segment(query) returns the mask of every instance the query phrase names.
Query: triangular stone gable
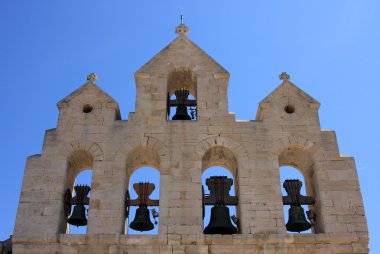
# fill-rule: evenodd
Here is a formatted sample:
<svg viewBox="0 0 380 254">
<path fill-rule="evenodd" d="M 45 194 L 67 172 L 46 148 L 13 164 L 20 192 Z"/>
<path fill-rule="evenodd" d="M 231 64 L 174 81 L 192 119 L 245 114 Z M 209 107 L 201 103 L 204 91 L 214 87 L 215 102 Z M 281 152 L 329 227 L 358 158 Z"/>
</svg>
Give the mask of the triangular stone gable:
<svg viewBox="0 0 380 254">
<path fill-rule="evenodd" d="M 85 93 L 90 93 L 98 96 L 96 98 L 100 98 L 106 102 L 111 103 L 116 105 L 116 108 L 118 108 L 118 103 L 109 95 L 96 85 L 92 82 L 87 82 L 79 88 L 61 100 L 57 103 L 58 108 L 62 108 L 60 107 L 64 104 L 66 104 L 73 99 Z"/>
<path fill-rule="evenodd" d="M 293 95 L 297 95 L 304 99 L 306 101 L 316 106 L 316 108 L 319 108 L 320 104 L 319 102 L 302 90 L 292 83 L 290 81 L 286 80 L 279 86 L 261 101 L 260 104 L 269 102 L 273 100 L 279 96 L 287 95 L 289 96 Z"/>
<path fill-rule="evenodd" d="M 179 54 L 178 52 L 184 51 L 186 50 L 192 52 L 192 54 L 197 55 L 206 59 L 214 66 L 218 73 L 224 73 L 229 74 L 227 70 L 217 62 L 197 45 L 184 35 L 180 35 L 150 60 L 139 69 L 136 74 L 148 73 L 151 69 L 155 69 L 156 66 L 160 66 L 165 59 L 170 55 L 175 54 Z M 163 63 L 167 65 L 167 62 Z"/>
<path fill-rule="evenodd" d="M 286 80 L 282 83 L 259 103 L 259 107 L 256 114 L 256 120 L 263 120 L 263 116 L 267 119 L 274 116 L 278 116 L 282 119 L 285 119 L 283 115 L 285 110 L 287 112 L 285 108 L 289 103 L 289 99 L 293 100 L 292 101 L 289 106 L 294 108 L 294 104 L 298 104 L 296 114 L 292 115 L 292 119 L 295 119 L 295 116 L 298 115 L 302 112 L 303 117 L 305 120 L 305 108 L 312 110 L 306 114 L 315 114 L 311 112 L 319 109 L 320 103 L 288 80 Z M 294 100 L 295 97 L 298 100 Z M 302 103 L 297 103 L 297 101 Z M 300 111 L 301 108 L 304 108 Z"/>
</svg>

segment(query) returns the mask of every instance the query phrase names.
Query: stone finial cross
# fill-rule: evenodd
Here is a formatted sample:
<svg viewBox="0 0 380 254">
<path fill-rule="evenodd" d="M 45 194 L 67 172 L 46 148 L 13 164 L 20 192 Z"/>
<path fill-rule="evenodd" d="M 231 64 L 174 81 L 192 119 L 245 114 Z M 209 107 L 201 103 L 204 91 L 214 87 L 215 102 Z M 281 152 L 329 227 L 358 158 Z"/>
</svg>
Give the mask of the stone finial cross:
<svg viewBox="0 0 380 254">
<path fill-rule="evenodd" d="M 290 79 L 290 75 L 285 72 L 283 72 L 279 75 L 279 79 L 285 81 L 291 80 Z"/>
<path fill-rule="evenodd" d="M 189 27 L 184 24 L 183 21 L 183 17 L 182 10 L 180 10 L 180 25 L 176 27 L 175 33 L 179 35 L 185 35 L 189 33 L 190 31 Z"/>
<path fill-rule="evenodd" d="M 89 82 L 93 82 L 98 79 L 97 75 L 95 73 L 91 73 L 87 76 L 87 79 Z"/>
<path fill-rule="evenodd" d="M 181 35 L 185 35 L 189 33 L 190 31 L 189 27 L 182 23 L 177 27 L 176 28 L 175 33 Z"/>
</svg>

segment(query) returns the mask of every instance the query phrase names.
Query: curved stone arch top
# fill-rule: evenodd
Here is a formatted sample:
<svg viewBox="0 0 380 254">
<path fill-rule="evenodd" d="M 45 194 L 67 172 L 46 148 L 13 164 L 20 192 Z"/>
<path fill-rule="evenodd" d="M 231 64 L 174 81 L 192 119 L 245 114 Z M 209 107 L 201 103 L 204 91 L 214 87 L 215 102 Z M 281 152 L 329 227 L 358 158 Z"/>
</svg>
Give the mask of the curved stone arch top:
<svg viewBox="0 0 380 254">
<path fill-rule="evenodd" d="M 236 158 L 236 162 L 225 163 L 221 162 L 222 166 L 229 166 L 228 168 L 236 178 L 239 162 L 243 161 L 248 160 L 248 154 L 245 148 L 239 143 L 229 138 L 217 136 L 215 137 L 210 137 L 199 142 L 195 147 L 193 151 L 193 160 L 196 161 L 202 162 L 202 170 L 205 170 L 204 166 L 209 166 L 207 165 L 203 165 L 204 161 L 203 162 L 204 157 L 208 154 L 209 151 L 214 150 L 220 148 L 224 148 L 228 150 L 226 154 L 227 156 L 230 152 L 230 158 Z M 214 164 L 211 162 L 210 166 Z"/>
<path fill-rule="evenodd" d="M 160 140 L 156 138 L 149 136 L 145 137 L 144 138 L 144 142 L 146 146 L 153 149 L 158 152 L 159 155 L 161 159 L 161 163 L 164 161 L 169 161 L 170 159 L 169 154 L 169 150 L 167 146 Z"/>
<path fill-rule="evenodd" d="M 306 138 L 301 136 L 288 136 L 286 137 L 282 137 L 274 140 L 274 148 L 272 154 L 276 156 L 277 156 L 286 148 L 290 146 L 295 146 L 304 149 L 308 151 L 312 154 L 315 154 L 318 150 L 319 147 L 316 141 L 311 140 L 310 138 Z"/>
<path fill-rule="evenodd" d="M 272 154 L 277 160 L 280 166 L 292 166 L 298 168 L 304 176 L 306 181 L 309 181 L 305 178 L 307 178 L 313 174 L 314 163 L 315 163 L 318 151 L 320 150 L 317 142 L 305 137 L 297 136 L 287 136 L 289 137 L 284 137 L 274 140 L 274 148 Z"/>
<path fill-rule="evenodd" d="M 170 162 L 170 157 L 169 150 L 165 144 L 160 140 L 156 138 L 149 136 L 145 136 L 139 140 L 135 140 L 131 141 L 126 144 L 122 145 L 117 155 L 118 156 L 122 156 L 126 162 L 126 167 L 128 168 L 129 167 L 128 162 L 128 154 L 129 154 L 135 150 L 140 148 L 145 149 L 152 151 L 157 154 L 159 160 L 157 164 L 159 166 L 155 166 L 157 170 L 161 171 L 162 169 L 167 168 L 165 165 Z M 127 169 L 133 171 L 137 168 L 135 168 Z M 136 166 L 131 166 L 134 167 Z"/>
<path fill-rule="evenodd" d="M 221 146 L 227 148 L 232 151 L 235 157 L 239 160 L 248 160 L 248 154 L 246 149 L 239 143 L 229 138 L 217 136 L 213 137 L 210 137 L 206 139 L 203 140 L 196 145 L 193 151 L 193 159 L 196 161 L 201 161 L 205 153 L 211 148 L 217 146 Z"/>
<path fill-rule="evenodd" d="M 85 140 L 73 140 L 63 146 L 59 154 L 60 154 L 62 160 L 66 161 L 66 179 L 65 188 L 73 188 L 73 186 L 75 179 L 79 173 L 86 169 L 93 169 L 95 161 L 100 161 L 104 160 L 104 155 L 102 147 L 97 143 L 91 141 Z"/>
<path fill-rule="evenodd" d="M 75 151 L 82 151 L 80 150 L 90 153 L 94 161 L 101 161 L 104 159 L 104 155 L 103 150 L 99 144 L 94 142 L 81 140 L 75 140 L 65 145 L 64 145 L 62 149 L 60 154 L 65 157 L 64 158 L 64 159 L 68 159 Z"/>
</svg>

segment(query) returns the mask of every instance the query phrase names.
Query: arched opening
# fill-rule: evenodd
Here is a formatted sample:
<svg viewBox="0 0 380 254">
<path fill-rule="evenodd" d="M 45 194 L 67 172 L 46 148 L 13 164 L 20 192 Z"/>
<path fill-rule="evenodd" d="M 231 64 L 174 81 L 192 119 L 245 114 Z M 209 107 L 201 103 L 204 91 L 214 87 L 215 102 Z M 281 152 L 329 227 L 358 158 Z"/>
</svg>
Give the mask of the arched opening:
<svg viewBox="0 0 380 254">
<path fill-rule="evenodd" d="M 224 176 L 228 179 L 232 179 L 233 183 L 230 188 L 228 192 L 229 195 L 233 197 L 236 196 L 235 193 L 235 183 L 234 178 L 231 172 L 225 168 L 217 166 L 215 166 L 208 168 L 202 175 L 202 184 L 205 196 L 210 196 L 210 189 L 206 182 L 207 179 L 211 179 L 211 177 L 220 176 Z M 236 219 L 238 218 L 237 213 L 236 206 L 232 205 L 225 205 L 228 209 L 228 215 L 229 216 L 225 215 L 225 220 L 231 220 L 233 224 L 231 225 L 237 228 L 238 230 L 238 227 Z M 205 230 L 207 226 L 209 226 L 211 222 L 211 211 L 214 206 L 212 205 L 205 205 L 204 212 L 203 226 L 203 230 Z M 227 227 L 229 227 L 228 223 L 227 222 Z M 215 220 L 219 221 L 219 219 Z"/>
<path fill-rule="evenodd" d="M 239 226 L 238 201 L 237 197 L 238 191 L 236 180 L 237 162 L 231 151 L 224 147 L 220 146 L 216 146 L 208 150 L 203 157 L 202 162 L 202 189 L 203 197 L 202 201 L 203 217 L 203 229 L 205 234 L 234 234 L 239 232 Z"/>
<path fill-rule="evenodd" d="M 146 183 L 148 182 L 154 185 L 155 188 L 149 196 L 149 200 L 159 200 L 160 172 L 154 168 L 150 167 L 141 167 L 134 172 L 131 176 L 129 182 L 129 187 L 128 189 L 131 200 L 135 200 L 142 197 L 138 194 L 139 189 L 132 188 L 134 184 L 142 183 Z M 137 229 L 133 229 L 132 222 L 139 220 L 139 215 L 136 215 L 136 212 L 139 206 L 129 206 L 129 215 L 126 219 L 126 227 L 125 231 L 128 234 L 133 234 L 137 235 L 142 234 L 149 234 L 158 235 L 158 222 L 159 206 L 148 206 L 145 208 L 149 211 L 148 216 L 143 215 L 142 217 L 140 213 L 140 219 L 139 223 L 145 223 L 149 227 L 153 227 L 151 230 L 141 231 Z M 139 227 L 139 225 L 136 226 Z"/>
<path fill-rule="evenodd" d="M 167 120 L 197 120 L 197 81 L 196 76 L 190 69 L 184 68 L 178 68 L 169 73 L 168 78 L 167 91 Z"/>
<path fill-rule="evenodd" d="M 67 234 L 86 234 L 87 230 L 89 203 L 92 179 L 93 157 L 87 151 L 81 150 L 77 150 L 68 158 L 68 171 L 64 205 L 66 218 L 65 219 L 65 228 Z"/>
<path fill-rule="evenodd" d="M 92 177 L 92 170 L 90 169 L 86 169 L 82 171 L 76 176 L 75 181 L 72 187 L 73 189 L 72 194 L 72 198 L 78 196 L 75 186 L 87 186 L 91 187 Z M 67 227 L 67 233 L 70 234 L 86 234 L 87 230 L 87 225 L 82 226 L 70 225 L 68 222 Z M 77 213 L 76 214 L 76 210 L 75 205 L 72 205 L 71 211 L 72 210 L 71 214 L 68 219 L 72 218 L 72 216 L 76 215 L 80 220 L 81 212 Z M 88 220 L 88 214 L 89 204 L 85 204 L 84 207 L 85 208 L 84 213 L 86 220 Z M 90 198 L 91 194 L 89 191 L 87 197 Z"/>
<path fill-rule="evenodd" d="M 289 146 L 281 152 L 279 157 L 281 189 L 283 198 L 283 203 L 285 226 L 288 233 L 310 233 L 315 232 L 315 225 L 316 215 L 313 207 L 315 200 L 314 190 L 312 182 L 313 172 L 313 161 L 309 152 L 300 146 Z"/>
<path fill-rule="evenodd" d="M 295 168 L 290 166 L 282 166 L 284 167 L 280 167 L 280 178 L 282 186 L 282 195 L 284 196 L 288 196 L 288 194 L 286 190 L 283 185 L 285 181 L 291 179 L 296 179 L 302 182 L 300 193 L 303 196 L 308 196 L 306 191 L 305 180 L 301 172 Z M 291 205 L 285 204 L 283 206 L 285 223 L 289 223 L 289 222 L 293 221 L 289 215 L 289 210 L 290 212 Z M 312 229 L 311 228 L 307 229 L 308 230 L 298 232 L 286 231 L 289 233 L 312 233 Z M 302 209 L 306 212 L 309 211 L 309 206 L 305 204 L 304 204 L 300 206 L 302 207 Z M 311 224 L 311 223 L 309 219 L 307 219 L 307 215 L 305 212 L 305 218 L 308 221 L 306 222 Z"/>
<path fill-rule="evenodd" d="M 160 163 L 160 157 L 156 150 L 149 147 L 142 146 L 132 149 L 127 156 L 127 173 L 129 177 L 128 186 L 126 193 L 126 214 L 125 233 L 130 234 L 158 234 L 159 225 L 158 225 L 160 185 L 160 173 L 159 169 Z"/>
</svg>

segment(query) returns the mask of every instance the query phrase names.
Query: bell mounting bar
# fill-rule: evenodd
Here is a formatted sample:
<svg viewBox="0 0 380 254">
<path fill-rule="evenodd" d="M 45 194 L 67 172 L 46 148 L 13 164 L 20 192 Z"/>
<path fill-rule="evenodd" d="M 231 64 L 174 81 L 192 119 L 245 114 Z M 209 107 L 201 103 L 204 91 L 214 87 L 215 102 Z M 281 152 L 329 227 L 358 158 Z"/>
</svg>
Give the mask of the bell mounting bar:
<svg viewBox="0 0 380 254">
<path fill-rule="evenodd" d="M 176 97 L 173 101 L 172 99 L 171 101 L 169 93 L 168 95 L 168 106 L 171 107 L 177 107 L 178 105 L 193 106 L 193 107 L 197 106 L 197 104 L 196 100 L 190 100 L 186 98 L 189 96 L 189 91 L 185 89 L 179 89 L 174 92 Z"/>
<path fill-rule="evenodd" d="M 87 196 L 91 189 L 91 187 L 86 185 L 77 185 L 74 187 L 75 193 L 75 197 L 72 197 L 72 191 L 68 188 L 65 193 L 64 198 L 64 211 L 66 216 L 69 216 L 71 212 L 71 206 L 74 205 L 89 205 L 89 199 Z"/>
<path fill-rule="evenodd" d="M 234 205 L 234 206 L 238 205 L 238 197 L 229 195 L 229 192 L 233 184 L 233 180 L 230 178 L 225 177 L 227 176 L 211 176 L 210 178 L 206 179 L 206 184 L 208 187 L 210 191 L 210 195 L 206 196 L 207 195 L 203 195 L 204 198 L 203 203 L 205 205 Z"/>
<path fill-rule="evenodd" d="M 155 188 L 155 186 L 153 183 L 145 182 L 138 182 L 140 183 L 135 183 L 134 182 L 133 187 L 136 192 L 138 196 L 138 198 L 133 200 L 129 199 L 127 199 L 126 205 L 129 206 L 159 206 L 159 200 L 151 200 L 149 197 Z M 126 196 L 129 196 L 129 192 L 128 195 Z"/>
<path fill-rule="evenodd" d="M 129 214 L 129 210 L 130 206 L 159 206 L 159 200 L 151 200 L 149 197 L 155 188 L 155 186 L 153 183 L 145 182 L 138 182 L 140 183 L 135 183 L 134 182 L 133 187 L 136 192 L 138 196 L 138 198 L 133 200 L 130 199 L 130 194 L 128 190 L 126 191 L 125 208 L 126 215 L 128 218 Z"/>
<path fill-rule="evenodd" d="M 315 203 L 315 201 L 313 197 L 300 195 L 300 191 L 302 186 L 302 182 L 300 180 L 296 179 L 294 180 L 285 180 L 283 186 L 285 189 L 288 195 L 282 197 L 284 206 L 285 205 L 295 205 L 299 206 L 300 205 L 311 205 Z"/>
<path fill-rule="evenodd" d="M 189 95 L 189 91 L 185 89 L 179 89 L 175 91 L 176 99 L 172 100 L 168 99 L 168 102 L 169 106 L 176 106 L 180 105 L 191 106 L 196 106 L 196 100 L 187 99 L 188 95 Z"/>
</svg>

